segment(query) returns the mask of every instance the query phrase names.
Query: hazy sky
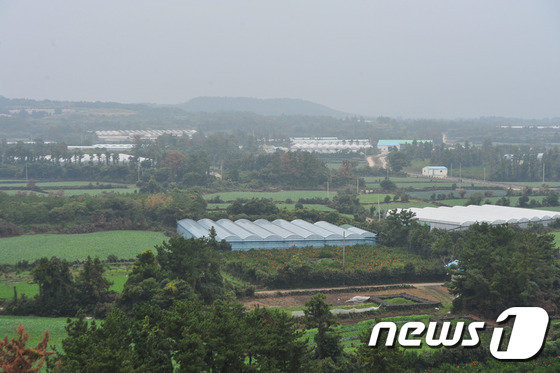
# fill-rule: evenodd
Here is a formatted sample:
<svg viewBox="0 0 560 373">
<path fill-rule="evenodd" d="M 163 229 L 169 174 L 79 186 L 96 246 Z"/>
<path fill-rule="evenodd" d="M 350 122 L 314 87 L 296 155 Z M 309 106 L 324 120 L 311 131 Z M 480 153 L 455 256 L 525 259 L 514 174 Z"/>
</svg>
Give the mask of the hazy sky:
<svg viewBox="0 0 560 373">
<path fill-rule="evenodd" d="M 372 1 L 327 1 L 204 0 L 190 1 L 106 1 L 0 0 L 0 95 L 14 97 L 131 102 L 178 103 L 197 96 L 244 96 L 265 98 L 284 97 L 308 99 L 341 110 L 360 114 L 411 117 L 468 117 L 486 115 L 528 117 L 560 117 L 560 1 L 449 1 Z"/>
</svg>

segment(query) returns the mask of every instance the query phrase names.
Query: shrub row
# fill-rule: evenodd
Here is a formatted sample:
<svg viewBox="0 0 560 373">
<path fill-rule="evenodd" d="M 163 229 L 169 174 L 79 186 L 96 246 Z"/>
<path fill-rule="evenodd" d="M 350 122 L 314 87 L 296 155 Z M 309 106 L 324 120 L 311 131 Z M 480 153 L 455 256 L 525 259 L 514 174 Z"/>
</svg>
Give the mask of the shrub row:
<svg viewBox="0 0 560 373">
<path fill-rule="evenodd" d="M 417 269 L 403 268 L 382 269 L 371 271 L 356 270 L 352 271 L 339 271 L 326 268 L 317 269 L 306 265 L 294 266 L 286 266 L 273 273 L 266 273 L 239 261 L 227 262 L 225 268 L 229 273 L 251 283 L 265 286 L 271 289 L 288 288 L 302 288 L 355 285 L 393 284 L 416 281 L 429 282 L 447 281 L 446 271 L 442 268 Z"/>
</svg>

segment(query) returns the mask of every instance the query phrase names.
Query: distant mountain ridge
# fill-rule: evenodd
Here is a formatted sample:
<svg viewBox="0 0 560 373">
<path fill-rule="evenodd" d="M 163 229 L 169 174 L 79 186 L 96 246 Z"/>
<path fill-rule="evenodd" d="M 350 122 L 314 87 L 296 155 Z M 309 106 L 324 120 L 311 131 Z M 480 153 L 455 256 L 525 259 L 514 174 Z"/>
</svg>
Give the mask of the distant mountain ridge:
<svg viewBox="0 0 560 373">
<path fill-rule="evenodd" d="M 268 115 L 272 116 L 285 115 L 299 115 L 320 116 L 343 117 L 348 114 L 310 101 L 300 99 L 282 98 L 264 99 L 245 97 L 197 97 L 185 103 L 176 106 L 187 112 L 208 112 L 210 113 L 223 111 L 252 112 L 261 115 Z"/>
</svg>

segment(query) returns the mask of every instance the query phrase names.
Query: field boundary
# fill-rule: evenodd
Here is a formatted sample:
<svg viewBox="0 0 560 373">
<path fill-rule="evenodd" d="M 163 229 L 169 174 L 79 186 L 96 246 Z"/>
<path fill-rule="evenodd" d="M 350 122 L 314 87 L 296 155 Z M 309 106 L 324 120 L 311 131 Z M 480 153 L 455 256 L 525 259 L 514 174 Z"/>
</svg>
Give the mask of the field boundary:
<svg viewBox="0 0 560 373">
<path fill-rule="evenodd" d="M 336 293 L 367 291 L 379 291 L 397 289 L 416 288 L 416 286 L 442 286 L 444 282 L 438 282 L 436 283 L 427 283 L 411 284 L 405 283 L 378 285 L 364 285 L 340 287 L 324 288 L 303 289 L 285 290 L 277 290 L 261 291 L 255 292 L 251 298 L 260 299 L 274 297 L 281 297 L 301 295 L 309 295 L 319 293 L 329 294 Z"/>
</svg>

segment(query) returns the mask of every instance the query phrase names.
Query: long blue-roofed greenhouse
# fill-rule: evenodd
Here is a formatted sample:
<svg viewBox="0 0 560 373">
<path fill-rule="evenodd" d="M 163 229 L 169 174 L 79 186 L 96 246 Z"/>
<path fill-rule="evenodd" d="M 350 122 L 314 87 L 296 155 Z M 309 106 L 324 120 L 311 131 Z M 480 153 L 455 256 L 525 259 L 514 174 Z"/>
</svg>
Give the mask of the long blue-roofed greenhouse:
<svg viewBox="0 0 560 373">
<path fill-rule="evenodd" d="M 177 222 L 177 232 L 185 238 L 195 238 L 210 237 L 210 231 L 213 226 L 216 233 L 216 240 L 224 240 L 231 244 L 233 250 L 267 249 L 297 247 L 321 247 L 327 245 L 335 246 L 363 244 L 376 244 L 376 234 L 353 226 L 341 227 L 324 221 L 320 221 L 313 224 L 300 219 L 290 221 L 278 219 L 271 222 L 263 219 L 252 221 L 245 219 L 239 219 L 235 221 L 224 219 L 216 221 L 209 219 L 201 219 L 197 221 L 190 219 L 184 219 Z"/>
</svg>

